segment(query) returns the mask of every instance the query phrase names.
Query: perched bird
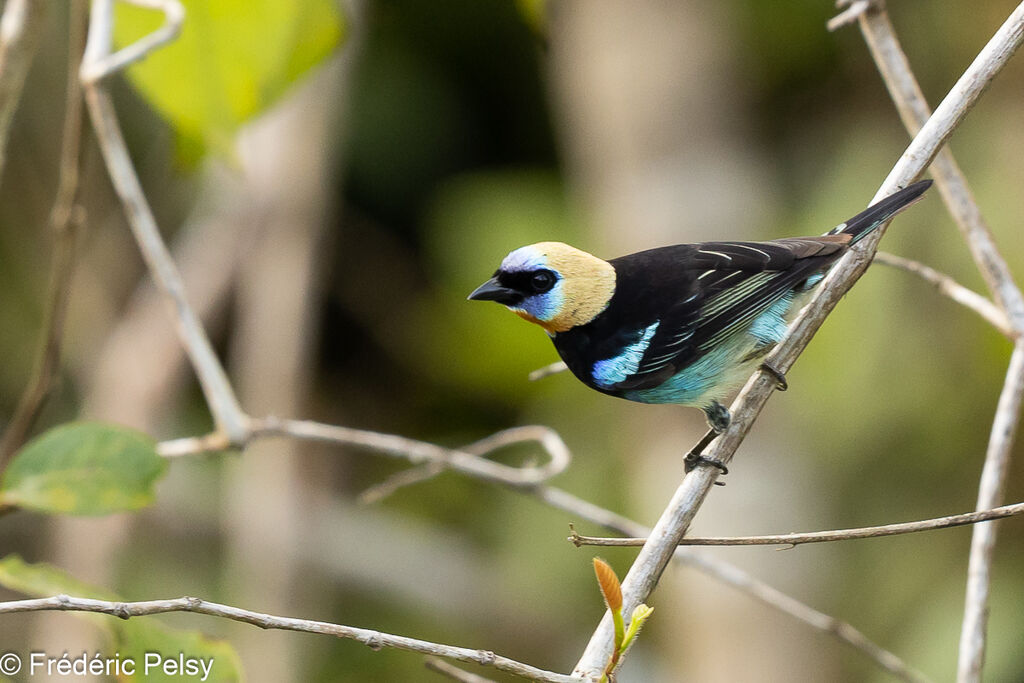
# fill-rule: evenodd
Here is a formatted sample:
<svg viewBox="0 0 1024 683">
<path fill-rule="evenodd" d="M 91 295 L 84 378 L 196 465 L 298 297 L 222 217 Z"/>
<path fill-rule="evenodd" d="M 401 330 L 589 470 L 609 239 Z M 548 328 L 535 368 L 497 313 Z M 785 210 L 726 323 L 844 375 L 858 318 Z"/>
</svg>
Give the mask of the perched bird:
<svg viewBox="0 0 1024 683">
<path fill-rule="evenodd" d="M 699 407 L 704 411 L 711 430 L 686 458 L 687 471 L 701 461 L 726 468 L 701 456 L 703 448 L 730 424 L 730 412 L 720 401 L 748 377 L 786 333 L 790 317 L 802 306 L 804 295 L 822 280 L 829 267 L 852 245 L 922 196 L 932 182 L 927 179 L 894 193 L 821 236 L 785 238 L 764 242 L 711 242 L 666 246 L 606 260 L 559 242 L 541 242 L 509 252 L 493 276 L 469 295 L 469 300 L 491 300 L 505 305 L 519 316 L 544 328 L 570 371 L 584 384 L 603 393 L 643 403 L 665 403 Z M 766 365 L 784 390 L 785 376 Z"/>
</svg>

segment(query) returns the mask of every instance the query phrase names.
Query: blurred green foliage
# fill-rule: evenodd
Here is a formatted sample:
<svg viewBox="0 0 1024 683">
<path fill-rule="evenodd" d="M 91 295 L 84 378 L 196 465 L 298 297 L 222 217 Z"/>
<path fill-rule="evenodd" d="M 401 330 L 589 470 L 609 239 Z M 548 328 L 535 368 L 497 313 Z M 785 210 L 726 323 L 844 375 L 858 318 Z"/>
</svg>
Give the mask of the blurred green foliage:
<svg viewBox="0 0 1024 683">
<path fill-rule="evenodd" d="M 154 487 L 157 480 L 167 470 L 168 462 L 157 454 L 151 437 L 127 428 L 99 423 L 75 422 L 54 427 L 30 442 L 16 454 L 4 471 L 0 491 L 0 503 L 43 512 L 82 515 L 102 515 L 139 509 L 151 503 L 155 495 Z"/>
<path fill-rule="evenodd" d="M 344 25 L 336 3 L 326 0 L 183 0 L 186 18 L 180 37 L 127 70 L 132 85 L 170 122 L 178 136 L 180 158 L 195 164 L 209 147 L 223 154 L 232 151 L 234 134 L 242 124 L 275 103 L 300 76 L 323 61 L 334 50 L 344 35 Z M 115 29 L 118 46 L 127 46 L 159 28 L 165 17 L 155 10 L 117 2 Z"/>
</svg>

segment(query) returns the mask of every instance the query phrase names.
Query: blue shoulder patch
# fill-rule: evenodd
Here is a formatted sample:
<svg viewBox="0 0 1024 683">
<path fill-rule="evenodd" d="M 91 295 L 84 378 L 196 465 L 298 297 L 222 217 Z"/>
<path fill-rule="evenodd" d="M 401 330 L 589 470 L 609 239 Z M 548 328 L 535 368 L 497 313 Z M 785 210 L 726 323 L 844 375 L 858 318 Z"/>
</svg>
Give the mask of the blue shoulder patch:
<svg viewBox="0 0 1024 683">
<path fill-rule="evenodd" d="M 659 325 L 658 320 L 645 329 L 639 339 L 625 348 L 617 355 L 608 359 L 597 361 L 592 368 L 592 374 L 595 384 L 603 388 L 607 388 L 624 381 L 636 373 L 645 352 Z"/>
</svg>

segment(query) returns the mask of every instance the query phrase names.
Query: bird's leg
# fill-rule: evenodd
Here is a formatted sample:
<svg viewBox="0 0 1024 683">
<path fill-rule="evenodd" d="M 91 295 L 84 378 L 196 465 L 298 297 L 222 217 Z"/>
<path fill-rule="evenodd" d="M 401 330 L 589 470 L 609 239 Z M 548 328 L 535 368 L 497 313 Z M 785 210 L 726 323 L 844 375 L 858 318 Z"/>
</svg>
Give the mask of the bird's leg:
<svg viewBox="0 0 1024 683">
<path fill-rule="evenodd" d="M 767 361 L 761 362 L 761 368 L 776 380 L 778 391 L 786 391 L 788 388 L 788 384 L 785 373 L 778 369 L 773 365 Z"/>
<path fill-rule="evenodd" d="M 718 468 L 723 475 L 728 474 L 729 470 L 723 463 L 705 457 L 702 453 L 707 446 L 729 426 L 730 416 L 728 409 L 717 401 L 712 401 L 709 405 L 703 408 L 709 425 L 710 429 L 684 458 L 684 470 L 688 473 L 700 464 L 706 464 Z M 724 482 L 715 482 L 716 485 L 724 485 Z"/>
<path fill-rule="evenodd" d="M 720 433 L 711 428 L 684 458 L 685 466 L 685 471 L 688 473 L 700 463 L 706 463 L 717 467 L 722 470 L 723 474 L 729 473 L 727 467 L 716 461 L 705 458 L 702 454 L 703 451 Z"/>
</svg>

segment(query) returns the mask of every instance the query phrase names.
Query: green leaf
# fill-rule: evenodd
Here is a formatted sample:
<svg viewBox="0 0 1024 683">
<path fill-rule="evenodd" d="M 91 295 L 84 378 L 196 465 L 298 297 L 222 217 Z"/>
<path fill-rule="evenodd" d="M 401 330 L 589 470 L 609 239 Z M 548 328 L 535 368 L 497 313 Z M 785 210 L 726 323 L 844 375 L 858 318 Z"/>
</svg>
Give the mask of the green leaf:
<svg viewBox="0 0 1024 683">
<path fill-rule="evenodd" d="M 117 653 L 122 662 L 131 658 L 136 664 L 136 676 L 122 678 L 152 681 L 198 681 L 202 675 L 192 676 L 169 673 L 160 666 L 151 667 L 149 671 L 145 671 L 146 657 L 157 653 L 164 659 L 175 659 L 179 656 L 213 662 L 205 682 L 224 683 L 242 680 L 240 659 L 230 644 L 222 640 L 208 638 L 199 632 L 168 628 L 151 616 L 135 617 L 125 620 L 109 615 L 79 612 L 73 612 L 78 617 L 88 620 L 101 628 L 109 639 L 109 649 L 100 651 L 103 656 L 110 657 Z M 52 565 L 26 563 L 18 555 L 9 555 L 0 561 L 0 585 L 15 591 L 36 597 L 47 597 L 64 594 L 76 597 L 112 601 L 123 600 L 110 591 L 81 582 Z"/>
<path fill-rule="evenodd" d="M 622 640 L 622 650 L 626 651 L 654 610 L 645 604 L 638 604 L 633 611 L 628 629 Z"/>
<path fill-rule="evenodd" d="M 168 463 L 156 453 L 154 441 L 146 435 L 127 428 L 99 423 L 77 422 L 53 428 L 28 443 L 9 464 L 0 487 L 0 503 L 51 513 L 62 513 L 80 515 L 99 515 L 139 509 L 150 504 L 154 498 L 154 483 L 166 470 Z"/>
<path fill-rule="evenodd" d="M 328 57 L 343 38 L 344 28 L 335 0 L 183 0 L 186 16 L 180 37 L 128 69 L 128 78 L 149 103 L 172 124 L 178 133 L 179 153 L 187 162 L 196 162 L 209 147 L 226 152 L 239 125 L 268 108 L 301 76 Z M 119 47 L 127 46 L 161 26 L 163 14 L 118 2 L 116 12 L 115 40 Z"/>
</svg>

